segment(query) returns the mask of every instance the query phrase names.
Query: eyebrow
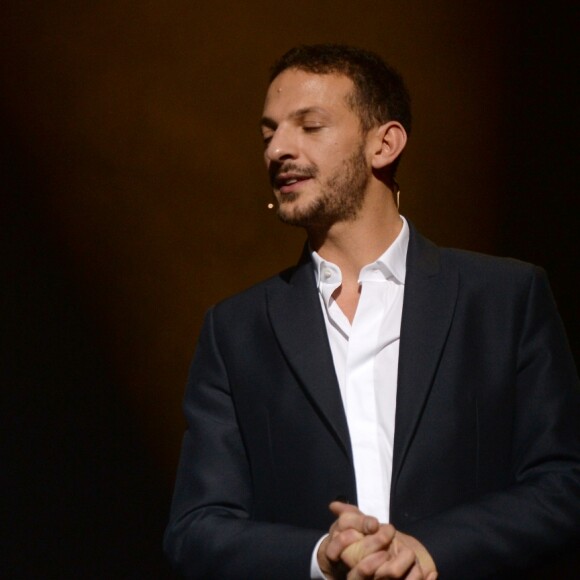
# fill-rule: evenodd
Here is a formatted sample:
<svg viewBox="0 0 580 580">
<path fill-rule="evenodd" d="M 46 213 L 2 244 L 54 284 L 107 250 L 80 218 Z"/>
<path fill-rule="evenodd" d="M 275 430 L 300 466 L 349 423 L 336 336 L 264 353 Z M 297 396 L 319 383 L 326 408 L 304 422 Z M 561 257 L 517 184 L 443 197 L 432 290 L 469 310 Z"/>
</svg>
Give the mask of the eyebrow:
<svg viewBox="0 0 580 580">
<path fill-rule="evenodd" d="M 290 118 L 297 119 L 305 116 L 311 113 L 318 113 L 327 114 L 326 110 L 320 107 L 305 107 L 294 111 L 290 114 Z M 272 129 L 277 129 L 278 123 L 271 118 L 266 116 L 263 116 L 260 121 L 260 127 L 266 127 Z"/>
</svg>

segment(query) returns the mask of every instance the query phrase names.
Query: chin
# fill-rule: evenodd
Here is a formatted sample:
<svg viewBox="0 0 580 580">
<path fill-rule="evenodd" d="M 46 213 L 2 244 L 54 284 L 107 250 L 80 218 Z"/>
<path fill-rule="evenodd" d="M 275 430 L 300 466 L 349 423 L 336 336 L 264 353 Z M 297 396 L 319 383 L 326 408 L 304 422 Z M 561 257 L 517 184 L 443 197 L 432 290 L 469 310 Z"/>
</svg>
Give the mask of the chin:
<svg viewBox="0 0 580 580">
<path fill-rule="evenodd" d="M 277 215 L 282 222 L 286 224 L 304 228 L 313 227 L 319 228 L 322 227 L 326 227 L 332 223 L 332 218 L 326 215 L 317 204 L 313 204 L 309 207 L 305 208 L 292 207 L 294 208 L 286 208 L 281 205 L 278 209 Z"/>
<path fill-rule="evenodd" d="M 294 206 L 290 207 L 286 205 L 282 205 L 278 207 L 277 215 L 281 221 L 287 224 L 298 226 L 303 226 L 308 224 L 309 218 L 309 212 Z"/>
<path fill-rule="evenodd" d="M 277 212 L 278 218 L 284 223 L 291 225 L 299 226 L 303 226 L 303 216 L 292 211 L 286 211 L 279 208 Z"/>
<path fill-rule="evenodd" d="M 310 208 L 301 204 L 298 199 L 298 195 L 294 195 L 290 196 L 285 196 L 283 201 L 278 200 L 278 214 L 281 219 L 299 219 L 310 212 Z"/>
</svg>

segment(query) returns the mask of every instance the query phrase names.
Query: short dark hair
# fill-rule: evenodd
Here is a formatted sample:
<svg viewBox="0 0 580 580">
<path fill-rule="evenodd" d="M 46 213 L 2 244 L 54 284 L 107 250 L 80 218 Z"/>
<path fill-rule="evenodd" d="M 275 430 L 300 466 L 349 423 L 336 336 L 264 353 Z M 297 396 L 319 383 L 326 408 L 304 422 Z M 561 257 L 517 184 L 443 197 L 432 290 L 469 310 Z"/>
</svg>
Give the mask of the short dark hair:
<svg viewBox="0 0 580 580">
<path fill-rule="evenodd" d="M 363 131 L 392 120 L 399 121 L 409 135 L 412 119 L 409 93 L 400 74 L 375 53 L 343 44 L 317 44 L 298 46 L 289 50 L 272 67 L 269 79 L 271 83 L 284 70 L 292 68 L 316 74 L 341 74 L 351 79 L 355 88 L 349 103 L 359 115 Z"/>
</svg>

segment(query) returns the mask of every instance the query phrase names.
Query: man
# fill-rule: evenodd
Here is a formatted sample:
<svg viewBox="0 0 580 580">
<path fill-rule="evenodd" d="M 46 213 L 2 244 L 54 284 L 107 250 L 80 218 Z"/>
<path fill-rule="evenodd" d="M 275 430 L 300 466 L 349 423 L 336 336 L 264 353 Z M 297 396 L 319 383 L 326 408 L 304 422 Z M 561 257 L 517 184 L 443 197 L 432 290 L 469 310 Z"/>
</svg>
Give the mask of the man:
<svg viewBox="0 0 580 580">
<path fill-rule="evenodd" d="M 282 221 L 305 228 L 309 242 L 299 265 L 212 308 L 207 315 L 190 374 L 185 400 L 187 422 L 165 551 L 186 576 L 200 578 L 400 578 L 417 579 L 498 577 L 531 568 L 578 539 L 580 516 L 580 399 L 576 373 L 544 274 L 532 265 L 435 247 L 398 214 L 395 172 L 410 129 L 409 98 L 400 76 L 373 54 L 338 44 L 291 49 L 274 67 L 262 117 L 265 158 Z"/>
</svg>

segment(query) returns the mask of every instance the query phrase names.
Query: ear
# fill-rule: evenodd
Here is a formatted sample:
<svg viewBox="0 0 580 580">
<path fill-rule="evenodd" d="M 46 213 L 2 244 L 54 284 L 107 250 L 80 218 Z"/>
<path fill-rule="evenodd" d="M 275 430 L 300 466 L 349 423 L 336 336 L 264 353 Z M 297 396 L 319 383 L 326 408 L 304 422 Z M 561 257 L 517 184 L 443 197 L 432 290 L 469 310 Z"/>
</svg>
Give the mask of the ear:
<svg viewBox="0 0 580 580">
<path fill-rule="evenodd" d="M 373 139 L 374 147 L 372 162 L 373 169 L 382 169 L 393 163 L 401 154 L 407 142 L 407 135 L 403 126 L 398 121 L 390 121 L 377 128 Z"/>
</svg>

